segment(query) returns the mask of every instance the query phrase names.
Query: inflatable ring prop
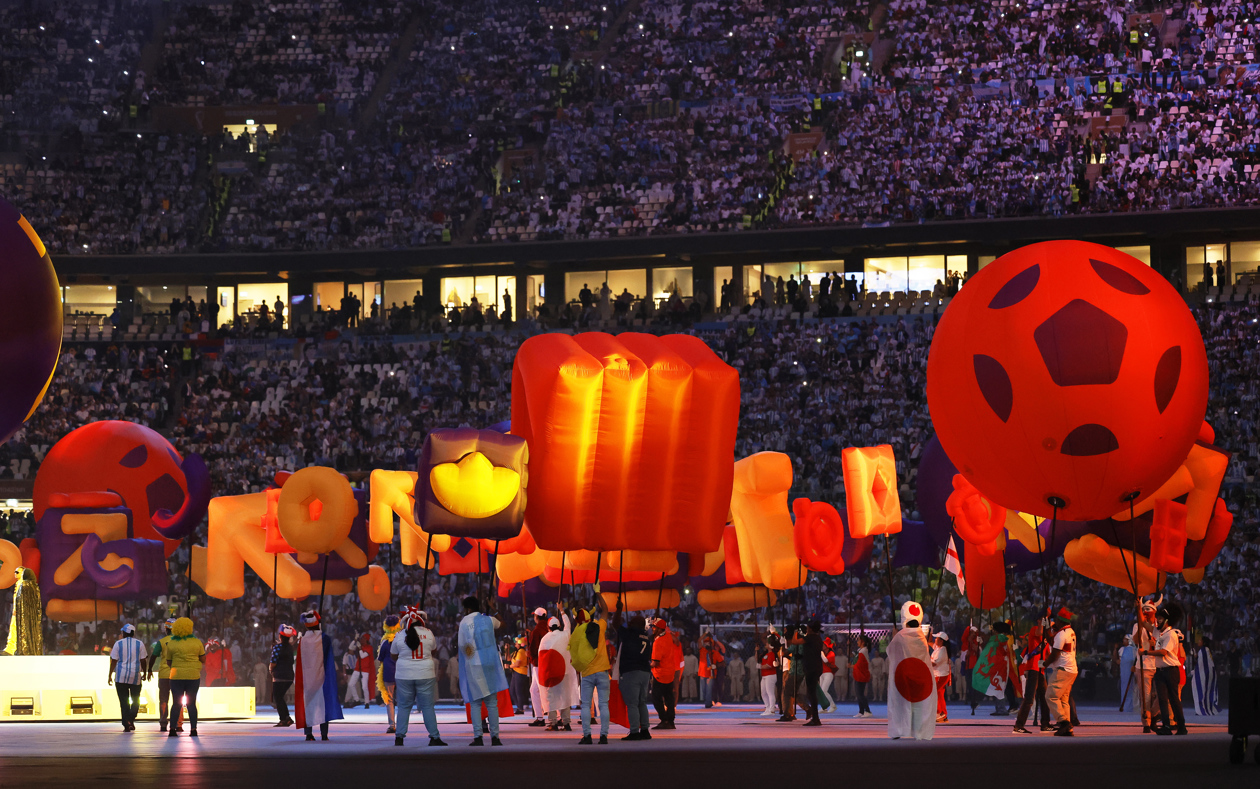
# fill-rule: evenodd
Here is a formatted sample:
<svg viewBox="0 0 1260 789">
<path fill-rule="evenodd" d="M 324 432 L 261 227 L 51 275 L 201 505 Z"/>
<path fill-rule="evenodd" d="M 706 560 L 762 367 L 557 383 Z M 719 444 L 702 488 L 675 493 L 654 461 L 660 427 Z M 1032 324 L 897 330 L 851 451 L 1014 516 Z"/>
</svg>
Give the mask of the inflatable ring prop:
<svg viewBox="0 0 1260 789">
<path fill-rule="evenodd" d="M 15 572 L 18 568 L 23 566 L 23 561 L 20 549 L 9 540 L 0 539 L 0 590 L 7 589 L 15 585 L 17 578 Z"/>
<path fill-rule="evenodd" d="M 381 611 L 388 605 L 390 594 L 390 580 L 385 570 L 377 565 L 369 565 L 367 574 L 360 576 L 357 580 L 357 591 L 359 599 L 365 609 L 372 611 Z"/>
<path fill-rule="evenodd" d="M 310 467 L 297 471 L 284 482 L 277 506 L 277 515 L 281 534 L 289 545 L 298 551 L 319 554 L 329 553 L 342 544 L 348 537 L 358 510 L 353 490 L 346 478 L 333 469 L 325 467 Z"/>
<path fill-rule="evenodd" d="M 843 554 L 845 525 L 838 511 L 831 505 L 825 502 L 814 502 L 804 498 L 793 500 L 793 510 L 796 517 L 794 540 L 797 553 L 803 564 L 812 570 L 834 574 L 842 573 L 844 567 Z"/>
</svg>

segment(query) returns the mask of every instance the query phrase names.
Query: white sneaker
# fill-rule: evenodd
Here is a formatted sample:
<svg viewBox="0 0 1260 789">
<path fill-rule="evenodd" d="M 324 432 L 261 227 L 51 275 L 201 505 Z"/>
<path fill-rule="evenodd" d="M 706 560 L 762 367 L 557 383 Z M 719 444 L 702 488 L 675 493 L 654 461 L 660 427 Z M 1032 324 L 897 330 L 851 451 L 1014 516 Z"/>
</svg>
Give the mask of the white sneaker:
<svg viewBox="0 0 1260 789">
<path fill-rule="evenodd" d="M 861 718 L 865 717 L 865 715 L 861 713 L 860 713 L 853 716 L 851 717 L 856 718 Z"/>
<path fill-rule="evenodd" d="M 863 713 L 862 717 L 867 718 L 871 718 L 875 717 L 872 712 L 868 711 L 868 712 Z"/>
<path fill-rule="evenodd" d="M 767 710 L 760 713 L 760 716 L 764 717 L 767 716 L 771 716 L 775 714 L 773 711 Z"/>
</svg>

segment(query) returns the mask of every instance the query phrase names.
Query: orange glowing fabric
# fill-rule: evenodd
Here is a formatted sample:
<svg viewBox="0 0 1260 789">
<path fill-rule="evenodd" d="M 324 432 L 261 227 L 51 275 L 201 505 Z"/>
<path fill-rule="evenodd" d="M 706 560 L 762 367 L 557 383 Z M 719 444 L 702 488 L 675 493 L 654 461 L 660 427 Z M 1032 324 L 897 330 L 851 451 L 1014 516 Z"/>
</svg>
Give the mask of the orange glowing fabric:
<svg viewBox="0 0 1260 789">
<path fill-rule="evenodd" d="M 739 408 L 739 374 L 695 336 L 585 333 L 576 335 L 548 334 L 527 339 L 516 354 L 512 385 L 512 432 L 528 441 L 530 458 L 529 502 L 525 518 L 538 547 L 547 550 L 603 550 L 634 549 L 652 551 L 710 552 L 719 546 L 731 498 L 734 448 Z"/>
</svg>

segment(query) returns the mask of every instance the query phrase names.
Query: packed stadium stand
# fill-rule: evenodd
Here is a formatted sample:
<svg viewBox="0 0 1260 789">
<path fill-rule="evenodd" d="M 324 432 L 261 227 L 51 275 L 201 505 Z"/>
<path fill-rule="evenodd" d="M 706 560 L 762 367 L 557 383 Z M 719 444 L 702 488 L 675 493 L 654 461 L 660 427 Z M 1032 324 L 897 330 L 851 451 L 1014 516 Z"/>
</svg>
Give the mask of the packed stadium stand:
<svg viewBox="0 0 1260 789">
<path fill-rule="evenodd" d="M 1213 383 L 1208 418 L 1233 455 L 1223 493 L 1238 525 L 1202 586 L 1177 588 L 1232 677 L 1260 672 L 1256 635 L 1260 442 L 1257 414 L 1260 224 L 1248 209 L 1260 201 L 1257 3 L 1095 0 L 681 1 L 661 0 L 369 0 L 186 2 L 0 2 L 0 193 L 18 205 L 48 246 L 66 287 L 65 348 L 49 397 L 19 434 L 0 448 L 0 481 L 31 481 L 50 445 L 82 423 L 113 417 L 149 424 L 210 463 L 216 494 L 259 491 L 278 470 L 327 463 L 359 480 L 372 468 L 412 468 L 427 431 L 437 426 L 487 426 L 509 417 L 511 361 L 523 338 L 548 330 L 694 331 L 741 372 L 742 404 L 737 456 L 772 449 L 794 457 L 798 495 L 841 502 L 839 451 L 847 445 L 894 444 L 906 515 L 913 516 L 918 457 L 932 431 L 924 396 L 925 363 L 936 319 L 968 277 L 994 258 L 977 239 L 1046 239 L 1085 229 L 1153 265 L 1187 295 L 1207 342 Z M 1082 651 L 1108 665 L 1133 601 L 1103 585 L 1071 583 L 1065 570 L 1049 579 L 1057 597 L 1081 616 Z M 269 649 L 272 619 L 292 617 L 252 575 L 244 598 L 203 609 L 215 632 L 241 648 L 250 671 Z M 840 619 L 887 620 L 885 580 L 871 576 L 815 580 L 797 603 Z M 469 578 L 435 578 L 429 598 L 447 635 Z M 336 641 L 378 626 L 350 599 L 331 603 Z M 939 620 L 956 632 L 973 614 L 946 582 Z M 33 533 L 28 513 L 0 515 L 0 535 L 16 540 Z M 66 626 L 57 647 L 92 651 L 101 639 Z M 688 599 L 676 615 L 694 639 L 700 615 Z M 1033 601 L 1040 577 L 1014 582 L 1013 598 Z M 405 575 L 394 601 L 418 597 L 418 580 Z M 925 579 L 903 568 L 897 586 L 920 589 Z"/>
</svg>

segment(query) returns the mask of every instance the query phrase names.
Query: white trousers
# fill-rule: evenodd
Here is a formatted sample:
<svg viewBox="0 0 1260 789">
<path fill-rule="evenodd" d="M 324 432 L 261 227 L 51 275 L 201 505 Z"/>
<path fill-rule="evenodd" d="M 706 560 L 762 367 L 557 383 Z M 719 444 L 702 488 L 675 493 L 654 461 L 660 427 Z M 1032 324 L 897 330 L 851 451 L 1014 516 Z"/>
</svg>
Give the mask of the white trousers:
<svg viewBox="0 0 1260 789">
<path fill-rule="evenodd" d="M 352 695 L 361 703 L 366 704 L 370 702 L 374 694 L 369 694 L 369 673 L 355 670 L 351 675 L 348 681 L 344 703 L 350 704 Z"/>
<path fill-rule="evenodd" d="M 531 702 L 535 717 L 540 718 L 544 717 L 542 711 L 543 710 L 540 687 L 537 674 L 537 667 L 530 666 L 530 690 Z"/>
<path fill-rule="evenodd" d="M 829 708 L 834 707 L 836 703 L 830 691 L 834 678 L 834 673 L 824 672 L 820 678 L 820 688 L 827 702 L 825 707 Z"/>
<path fill-rule="evenodd" d="M 777 679 L 776 675 L 772 674 L 761 678 L 761 694 L 765 707 L 765 712 L 773 712 L 776 700 L 776 689 Z"/>
</svg>

